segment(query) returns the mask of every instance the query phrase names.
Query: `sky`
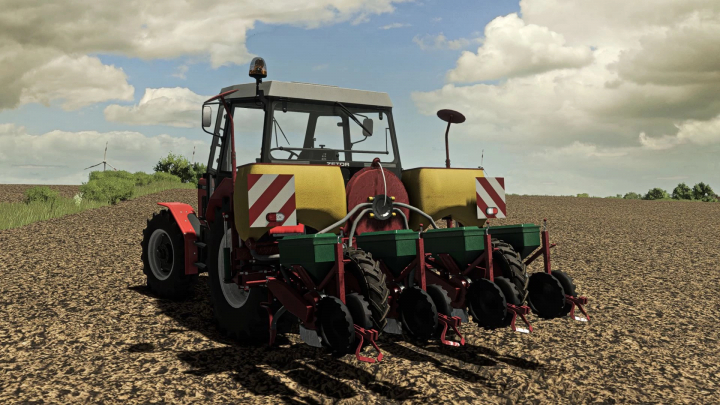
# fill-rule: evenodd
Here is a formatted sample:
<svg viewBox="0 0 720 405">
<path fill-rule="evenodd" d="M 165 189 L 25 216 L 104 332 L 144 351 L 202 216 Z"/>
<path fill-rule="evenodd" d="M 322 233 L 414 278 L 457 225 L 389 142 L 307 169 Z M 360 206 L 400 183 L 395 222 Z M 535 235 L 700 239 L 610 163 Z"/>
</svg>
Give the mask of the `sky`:
<svg viewBox="0 0 720 405">
<path fill-rule="evenodd" d="M 720 2 L 714 0 L 631 2 L 623 0 L 311 0 L 207 2 L 158 0 L 151 2 L 128 0 L 120 7 L 107 0 L 75 0 L 48 2 L 41 0 L 0 0 L 0 158 L 1 184 L 80 184 L 88 179 L 87 167 L 101 161 L 108 141 L 107 161 L 118 169 L 150 172 L 159 159 L 173 152 L 206 162 L 211 138 L 200 129 L 201 102 L 228 86 L 253 81 L 246 74 L 252 57 L 261 55 L 268 63 L 268 80 L 295 81 L 387 92 L 395 105 L 393 111 L 403 167 L 444 166 L 444 123 L 435 114 L 447 108 L 461 112 L 468 120 L 450 129 L 450 155 L 453 167 L 485 167 L 487 176 L 505 177 L 507 193 L 554 195 L 588 194 L 602 196 L 646 191 L 654 186 L 670 190 L 681 181 L 691 185 L 703 181 L 720 189 Z"/>
</svg>

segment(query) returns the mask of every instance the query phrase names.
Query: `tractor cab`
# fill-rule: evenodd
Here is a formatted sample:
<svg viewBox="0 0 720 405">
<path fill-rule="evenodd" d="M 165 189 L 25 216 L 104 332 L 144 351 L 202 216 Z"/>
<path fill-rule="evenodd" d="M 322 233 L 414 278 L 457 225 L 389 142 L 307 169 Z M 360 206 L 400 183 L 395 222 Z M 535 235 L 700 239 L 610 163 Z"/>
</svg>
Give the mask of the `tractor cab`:
<svg viewBox="0 0 720 405">
<path fill-rule="evenodd" d="M 374 158 L 379 158 L 384 168 L 401 177 L 401 168 L 392 113 L 392 103 L 386 93 L 348 89 L 331 86 L 293 82 L 263 81 L 259 77 L 257 82 L 237 85 L 222 89 L 222 93 L 233 92 L 224 97 L 225 104 L 217 103 L 217 111 L 212 111 L 209 103 L 204 104 L 203 119 L 203 128 L 211 128 L 214 115 L 214 131 L 208 132 L 213 138 L 208 167 L 209 173 L 225 178 L 231 171 L 230 122 L 227 118 L 226 105 L 234 121 L 236 161 L 238 166 L 260 163 L 277 164 L 340 166 L 346 184 L 356 172 L 371 165 Z"/>
</svg>

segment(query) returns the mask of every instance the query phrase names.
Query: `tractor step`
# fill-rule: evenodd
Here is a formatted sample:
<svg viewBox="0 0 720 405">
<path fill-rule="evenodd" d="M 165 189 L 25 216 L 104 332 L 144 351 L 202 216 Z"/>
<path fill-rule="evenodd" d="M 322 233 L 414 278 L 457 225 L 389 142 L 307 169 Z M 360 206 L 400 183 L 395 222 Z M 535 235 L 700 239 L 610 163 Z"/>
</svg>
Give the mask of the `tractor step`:
<svg viewBox="0 0 720 405">
<path fill-rule="evenodd" d="M 530 313 L 530 308 L 524 305 L 520 306 L 516 306 L 512 304 L 507 304 L 507 310 L 512 313 L 512 320 L 510 325 L 513 331 L 524 333 L 529 333 L 533 331 L 533 329 L 526 317 L 526 315 Z M 527 326 L 527 328 L 519 327 L 516 326 L 516 319 L 518 314 Z"/>
<path fill-rule="evenodd" d="M 361 327 L 354 323 L 355 333 L 357 338 L 359 338 L 359 342 L 357 348 L 355 352 L 356 358 L 361 361 L 371 363 L 381 362 L 383 358 L 383 355 L 376 343 L 379 333 L 374 329 L 369 329 L 367 330 Z M 378 353 L 377 359 L 363 356 L 360 353 L 363 347 L 363 344 L 366 339 L 374 348 Z"/>
<path fill-rule="evenodd" d="M 461 318 L 456 316 L 449 317 L 449 316 L 439 313 L 438 314 L 438 321 L 443 324 L 443 329 L 440 338 L 441 343 L 449 346 L 453 346 L 458 347 L 465 344 L 465 339 L 459 331 L 458 329 L 461 323 Z M 448 340 L 446 338 L 446 334 L 448 330 L 448 327 L 451 327 L 456 334 L 461 338 L 460 342 Z"/>
<path fill-rule="evenodd" d="M 199 269 L 203 270 L 207 267 L 205 263 L 199 262 L 195 262 L 194 265 Z"/>
<path fill-rule="evenodd" d="M 207 246 L 206 243 L 197 241 L 192 242 L 198 247 L 201 248 L 205 248 Z"/>
<path fill-rule="evenodd" d="M 565 295 L 566 301 L 571 304 L 571 309 L 569 313 L 569 317 L 574 320 L 582 322 L 589 322 L 590 318 L 583 306 L 587 304 L 588 300 L 585 296 L 578 297 L 574 297 L 569 295 Z M 578 307 L 584 316 L 585 317 L 575 315 L 575 308 Z"/>
</svg>

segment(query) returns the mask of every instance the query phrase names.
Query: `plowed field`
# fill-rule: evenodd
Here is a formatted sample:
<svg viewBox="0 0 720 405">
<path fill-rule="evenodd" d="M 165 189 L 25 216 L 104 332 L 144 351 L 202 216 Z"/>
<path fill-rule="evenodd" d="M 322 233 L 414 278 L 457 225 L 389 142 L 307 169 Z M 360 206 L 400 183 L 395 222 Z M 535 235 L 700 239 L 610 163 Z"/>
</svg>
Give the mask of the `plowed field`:
<svg viewBox="0 0 720 405">
<path fill-rule="evenodd" d="M 159 208 L 155 201 L 196 202 L 194 190 L 174 190 L 77 214 L 0 232 L 0 402 L 205 403 L 389 403 L 405 401 L 428 404 L 443 403 L 720 403 L 720 358 L 718 344 L 720 265 L 720 204 L 549 197 L 508 197 L 511 222 L 539 222 L 547 216 L 553 241 L 559 244 L 553 251 L 553 267 L 573 274 L 580 293 L 589 298 L 590 324 L 561 319 L 542 321 L 530 316 L 536 331 L 528 336 L 506 330 L 487 332 L 467 323 L 462 328 L 469 344 L 462 348 L 441 347 L 437 344 L 420 347 L 383 334 L 380 345 L 386 356 L 381 364 L 360 363 L 351 356 L 335 359 L 300 342 L 298 335 L 287 334 L 276 348 L 243 347 L 221 337 L 214 325 L 205 276 L 201 277 L 194 300 L 178 303 L 159 299 L 148 293 L 142 272 L 140 240 L 147 219 Z"/>
</svg>

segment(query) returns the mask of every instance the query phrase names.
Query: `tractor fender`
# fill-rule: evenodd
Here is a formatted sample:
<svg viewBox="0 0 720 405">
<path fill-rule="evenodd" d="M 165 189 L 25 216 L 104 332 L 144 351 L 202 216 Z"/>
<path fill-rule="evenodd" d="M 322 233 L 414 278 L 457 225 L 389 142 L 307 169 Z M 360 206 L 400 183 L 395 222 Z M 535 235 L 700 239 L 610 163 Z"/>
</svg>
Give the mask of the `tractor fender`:
<svg viewBox="0 0 720 405">
<path fill-rule="evenodd" d="M 195 243 L 197 239 L 199 231 L 200 223 L 193 209 L 190 205 L 184 203 L 170 202 L 159 202 L 158 205 L 168 208 L 183 235 L 184 242 L 185 264 L 185 275 L 198 274 L 198 269 L 196 263 L 198 260 L 198 249 Z"/>
</svg>

